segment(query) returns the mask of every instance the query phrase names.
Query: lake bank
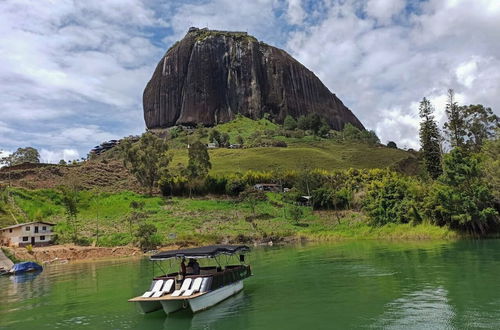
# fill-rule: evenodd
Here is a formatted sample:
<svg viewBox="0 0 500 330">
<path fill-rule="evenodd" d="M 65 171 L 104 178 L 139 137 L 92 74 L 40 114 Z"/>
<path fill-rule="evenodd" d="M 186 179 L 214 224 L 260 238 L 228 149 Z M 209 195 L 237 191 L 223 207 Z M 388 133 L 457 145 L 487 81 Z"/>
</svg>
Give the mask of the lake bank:
<svg viewBox="0 0 500 330">
<path fill-rule="evenodd" d="M 339 225 L 338 230 L 313 230 L 306 228 L 289 236 L 270 236 L 265 239 L 250 241 L 240 235 L 238 240 L 215 241 L 211 242 L 201 241 L 192 241 L 187 244 L 174 244 L 158 247 L 158 250 L 168 250 L 198 246 L 208 244 L 244 243 L 252 246 L 293 245 L 306 242 L 313 243 L 355 241 L 374 241 L 387 242 L 392 241 L 407 242 L 424 241 L 433 242 L 458 240 L 466 237 L 448 229 L 427 224 L 421 224 L 413 226 L 408 224 L 388 225 L 380 227 L 372 227 L 363 223 Z M 65 263 L 71 261 L 91 260 L 130 257 L 138 257 L 146 255 L 138 248 L 131 245 L 108 247 L 79 246 L 71 244 L 65 244 L 40 247 L 35 247 L 30 250 L 23 248 L 8 248 L 15 259 L 25 261 L 29 260 L 44 263 Z"/>
<path fill-rule="evenodd" d="M 267 200 L 258 202 L 253 205 L 247 201 L 236 198 L 213 196 L 193 198 L 174 198 L 166 199 L 156 196 L 146 196 L 130 192 L 120 192 L 111 194 L 104 193 L 97 195 L 82 192 L 81 207 L 77 217 L 78 225 L 78 236 L 85 239 L 87 244 L 101 248 L 113 248 L 134 245 L 136 240 L 135 233 L 140 224 L 153 224 L 156 228 L 157 245 L 167 247 L 179 246 L 183 247 L 227 243 L 262 244 L 277 244 L 307 240 L 313 241 L 362 240 L 428 240 L 459 239 L 467 236 L 456 231 L 426 223 L 416 224 L 390 224 L 383 226 L 373 226 L 366 215 L 360 210 L 332 211 L 334 210 L 313 211 L 309 206 L 295 206 L 282 200 L 279 194 L 267 194 Z M 13 198 L 26 217 L 23 221 L 43 216 L 42 220 L 56 224 L 54 231 L 57 233 L 59 244 L 71 242 L 72 228 L 60 203 L 60 194 L 52 190 L 38 190 L 30 191 L 18 189 L 11 191 Z M 300 209 L 300 218 L 293 218 L 292 211 Z M 140 209 L 134 209 L 129 206 L 133 203 L 142 205 Z M 73 253 L 74 258 L 80 259 L 81 253 Z M 104 249 L 106 255 L 113 255 L 110 250 Z"/>
</svg>

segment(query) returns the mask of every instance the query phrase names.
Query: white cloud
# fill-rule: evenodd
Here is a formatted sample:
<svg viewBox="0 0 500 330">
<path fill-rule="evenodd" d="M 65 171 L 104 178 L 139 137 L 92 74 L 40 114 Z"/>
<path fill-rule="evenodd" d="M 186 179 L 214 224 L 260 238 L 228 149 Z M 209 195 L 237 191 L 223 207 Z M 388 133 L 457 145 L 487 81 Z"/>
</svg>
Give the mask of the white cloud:
<svg viewBox="0 0 500 330">
<path fill-rule="evenodd" d="M 421 6 L 420 10 L 404 14 L 404 6 L 410 2 L 390 1 L 365 2 L 367 17 L 358 16 L 360 2 L 350 0 L 340 3 L 333 1 L 324 20 L 294 33 L 288 43 L 291 53 L 318 75 L 332 91 L 336 93 L 354 112 L 367 127 L 376 131 L 383 141 L 392 140 L 410 147 L 418 147 L 418 102 L 425 96 L 431 99 L 442 100 L 448 88 L 454 88 L 463 103 L 481 103 L 492 107 L 497 113 L 500 106 L 500 95 L 498 91 L 500 84 L 500 45 L 497 41 L 500 28 L 500 2 L 464 0 L 455 3 L 435 0 L 412 4 Z M 439 119 L 444 120 L 443 104 L 436 105 Z M 404 15 L 406 24 L 399 24 Z M 396 15 L 398 20 L 389 20 Z M 380 20 L 384 20 L 384 25 L 380 26 Z"/>
<path fill-rule="evenodd" d="M 80 155 L 76 149 L 65 149 L 56 151 L 44 149 L 40 149 L 40 154 L 41 162 L 50 163 L 57 163 L 62 159 L 66 161 L 66 162 L 74 160 L 78 160 L 80 159 Z"/>
<path fill-rule="evenodd" d="M 304 10 L 302 6 L 302 0 L 288 0 L 287 15 L 288 22 L 291 24 L 296 25 L 302 24 L 306 16 L 306 12 Z"/>
<path fill-rule="evenodd" d="M 392 17 L 398 15 L 404 8 L 406 4 L 406 0 L 368 0 L 366 6 L 366 12 L 369 16 L 374 18 L 383 24 L 388 23 Z"/>
</svg>

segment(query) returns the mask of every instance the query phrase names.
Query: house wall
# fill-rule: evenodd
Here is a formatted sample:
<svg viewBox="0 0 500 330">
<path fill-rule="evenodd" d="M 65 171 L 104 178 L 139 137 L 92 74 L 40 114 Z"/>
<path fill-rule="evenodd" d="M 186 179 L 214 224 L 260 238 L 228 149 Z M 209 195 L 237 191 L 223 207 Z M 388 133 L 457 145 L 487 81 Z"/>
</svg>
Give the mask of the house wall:
<svg viewBox="0 0 500 330">
<path fill-rule="evenodd" d="M 2 229 L 0 232 L 0 244 L 8 246 L 25 246 L 31 244 L 37 246 L 47 245 L 51 242 L 53 237 L 52 226 L 46 224 L 40 223 L 30 223 L 17 227 L 9 229 Z M 35 232 L 36 227 L 38 227 L 38 232 Z"/>
</svg>

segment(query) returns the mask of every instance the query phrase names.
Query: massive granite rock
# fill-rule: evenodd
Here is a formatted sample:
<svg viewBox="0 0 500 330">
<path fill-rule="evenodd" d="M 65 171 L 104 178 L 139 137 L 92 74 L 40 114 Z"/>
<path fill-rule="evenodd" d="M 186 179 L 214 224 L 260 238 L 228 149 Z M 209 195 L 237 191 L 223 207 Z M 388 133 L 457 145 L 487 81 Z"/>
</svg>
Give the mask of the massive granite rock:
<svg viewBox="0 0 500 330">
<path fill-rule="evenodd" d="M 268 113 L 270 117 L 281 123 L 288 114 L 296 118 L 314 112 L 327 120 L 333 129 L 341 130 L 347 122 L 363 130 L 363 125 L 345 105 L 309 70 L 284 51 L 261 42 L 244 32 L 229 32 L 204 29 L 190 28 L 185 37 L 170 48 L 157 66 L 144 91 L 143 102 L 145 122 L 148 128 L 164 128 L 176 125 L 195 125 L 200 123 L 209 126 L 232 120 L 237 113 L 256 119 Z"/>
</svg>

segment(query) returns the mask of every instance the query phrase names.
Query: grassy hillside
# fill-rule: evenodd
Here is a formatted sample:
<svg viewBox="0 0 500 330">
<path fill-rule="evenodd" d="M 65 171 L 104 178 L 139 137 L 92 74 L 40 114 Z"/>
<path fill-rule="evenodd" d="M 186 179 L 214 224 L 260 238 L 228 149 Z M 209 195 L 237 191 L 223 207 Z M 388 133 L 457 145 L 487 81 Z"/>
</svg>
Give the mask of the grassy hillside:
<svg viewBox="0 0 500 330">
<path fill-rule="evenodd" d="M 291 204 L 282 201 L 279 194 L 268 194 L 268 200 L 259 202 L 256 207 L 254 215 L 249 204 L 235 199 L 217 199 L 207 198 L 199 199 L 177 198 L 168 200 L 158 197 L 149 197 L 131 192 L 109 193 L 95 194 L 87 191 L 80 194 L 78 221 L 80 236 L 89 238 L 89 243 L 93 242 L 100 246 L 126 245 L 133 241 L 133 234 L 140 223 L 152 223 L 157 227 L 162 244 L 167 245 L 171 244 L 186 245 L 230 242 L 277 241 L 284 239 L 310 238 L 316 240 L 361 239 L 388 238 L 423 239 L 428 238 L 439 239 L 457 237 L 456 233 L 448 229 L 424 224 L 413 226 L 408 224 L 373 227 L 368 224 L 364 215 L 358 212 L 348 211 L 341 212 L 313 211 L 308 207 L 300 207 L 305 215 L 297 222 L 290 217 Z M 56 230 L 62 238 L 67 227 L 64 208 L 61 204 L 61 196 L 59 192 L 50 189 L 36 190 L 12 189 L 12 196 L 25 215 L 22 221 L 41 220 L 57 223 Z M 140 210 L 141 218 L 129 223 L 131 211 L 130 205 L 132 201 L 144 202 L 144 208 Z"/>
<path fill-rule="evenodd" d="M 231 143 L 235 143 L 239 134 L 247 143 L 253 134 L 267 134 L 270 139 L 284 141 L 289 147 L 261 147 L 237 149 L 220 148 L 208 150 L 212 164 L 212 174 L 219 174 L 231 172 L 242 172 L 248 170 L 268 171 L 279 167 L 283 169 L 299 169 L 307 163 L 308 167 L 328 170 L 354 168 L 384 168 L 393 166 L 407 159 L 415 160 L 413 155 L 403 150 L 352 142 L 338 142 L 334 140 L 308 135 L 298 138 L 286 137 L 280 134 L 280 126 L 265 119 L 255 120 L 244 117 L 239 117 L 232 121 L 215 127 L 218 131 L 229 134 Z M 173 138 L 171 151 L 173 155 L 172 164 L 187 164 L 188 153 L 187 146 L 188 141 L 195 138 L 191 135 Z M 204 142 L 209 142 L 206 135 L 200 139 Z"/>
<path fill-rule="evenodd" d="M 338 144 L 328 141 L 318 141 L 309 143 L 298 143 L 290 145 L 286 148 L 276 148 L 266 147 L 243 149 L 233 149 L 221 148 L 209 150 L 210 158 L 212 165 L 212 174 L 235 172 L 242 172 L 250 169 L 263 171 L 272 170 L 278 167 L 285 169 L 299 169 L 306 164 L 310 167 L 328 170 L 354 168 L 382 168 L 389 167 L 411 156 L 406 152 L 401 150 L 382 147 L 377 148 L 362 144 Z M 187 164 L 188 154 L 186 149 L 172 149 L 173 157 L 172 164 Z"/>
</svg>

